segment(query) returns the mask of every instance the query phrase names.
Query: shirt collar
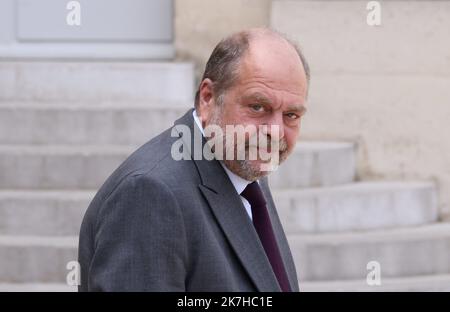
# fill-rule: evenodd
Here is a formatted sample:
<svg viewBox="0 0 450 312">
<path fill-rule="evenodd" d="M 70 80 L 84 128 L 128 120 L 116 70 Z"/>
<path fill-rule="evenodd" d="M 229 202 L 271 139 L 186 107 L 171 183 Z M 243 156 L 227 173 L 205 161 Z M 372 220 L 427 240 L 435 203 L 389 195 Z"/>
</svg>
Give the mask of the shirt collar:
<svg viewBox="0 0 450 312">
<path fill-rule="evenodd" d="M 224 165 L 222 161 L 218 161 L 222 166 L 227 174 L 238 194 L 241 194 L 247 186 L 248 184 L 252 183 L 252 182 L 242 178 L 231 171 Z M 201 123 L 196 113 L 196 111 L 194 108 L 193 113 L 193 117 L 195 121 L 196 124 L 200 130 L 204 137 L 204 131 Z"/>
<path fill-rule="evenodd" d="M 203 128 L 201 123 L 198 117 L 195 108 L 193 111 L 193 117 L 196 124 L 200 130 L 203 136 L 205 136 Z"/>
</svg>

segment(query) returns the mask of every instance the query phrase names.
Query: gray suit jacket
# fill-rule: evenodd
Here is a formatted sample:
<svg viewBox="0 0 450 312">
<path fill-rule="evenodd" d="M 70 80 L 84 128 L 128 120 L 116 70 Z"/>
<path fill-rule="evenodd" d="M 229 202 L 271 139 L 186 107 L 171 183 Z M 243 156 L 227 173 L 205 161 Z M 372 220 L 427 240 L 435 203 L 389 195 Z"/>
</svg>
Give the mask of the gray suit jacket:
<svg viewBox="0 0 450 312">
<path fill-rule="evenodd" d="M 81 280 L 80 291 L 281 291 L 257 234 L 240 198 L 218 160 L 175 160 L 170 156 L 173 142 L 183 139 L 189 145 L 194 143 L 185 135 L 171 136 L 170 128 L 135 151 L 107 180 L 95 196 L 86 213 L 81 227 L 79 243 L 79 260 L 81 267 Z M 298 291 L 297 275 L 290 249 L 278 217 L 266 179 L 262 179 L 260 183 L 267 201 L 271 220 L 292 289 Z M 187 125 L 193 133 L 200 130 L 194 124 L 192 109 L 174 123 Z"/>
</svg>

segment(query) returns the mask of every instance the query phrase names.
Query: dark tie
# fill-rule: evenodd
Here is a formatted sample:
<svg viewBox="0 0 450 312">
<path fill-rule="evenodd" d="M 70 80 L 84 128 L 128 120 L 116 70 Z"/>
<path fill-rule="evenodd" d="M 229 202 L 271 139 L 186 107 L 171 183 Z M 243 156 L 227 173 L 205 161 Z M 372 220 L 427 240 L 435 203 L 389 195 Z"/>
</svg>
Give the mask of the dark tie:
<svg viewBox="0 0 450 312">
<path fill-rule="evenodd" d="M 291 291 L 287 275 L 275 237 L 269 216 L 264 196 L 257 182 L 251 182 L 244 190 L 241 194 L 245 199 L 247 199 L 251 206 L 253 223 L 258 234 L 261 242 L 280 286 L 281 290 L 285 292 Z"/>
</svg>

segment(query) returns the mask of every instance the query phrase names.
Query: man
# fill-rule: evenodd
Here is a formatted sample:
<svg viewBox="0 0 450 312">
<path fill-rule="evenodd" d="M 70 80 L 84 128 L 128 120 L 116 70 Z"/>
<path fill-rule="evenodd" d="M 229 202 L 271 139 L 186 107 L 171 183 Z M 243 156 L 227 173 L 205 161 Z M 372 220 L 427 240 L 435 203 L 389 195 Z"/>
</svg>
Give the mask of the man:
<svg viewBox="0 0 450 312">
<path fill-rule="evenodd" d="M 81 291 L 298 291 L 297 275 L 291 253 L 271 196 L 266 177 L 270 172 L 261 168 L 270 161 L 260 158 L 249 159 L 249 139 L 255 134 L 264 134 L 268 139 L 276 138 L 276 143 L 268 147 L 283 161 L 292 151 L 298 138 L 301 118 L 304 113 L 309 77 L 309 69 L 300 51 L 282 36 L 268 29 L 251 29 L 231 35 L 217 45 L 208 62 L 196 96 L 195 110 L 190 110 L 169 129 L 145 144 L 129 157 L 108 179 L 99 191 L 88 208 L 81 227 L 79 247 L 79 261 L 81 265 Z M 195 136 L 202 138 L 201 147 L 208 146 L 213 138 L 224 140 L 224 152 L 232 143 L 226 137 L 226 125 L 272 126 L 260 133 L 250 132 L 245 135 L 245 159 L 233 157 L 220 160 L 194 157 Z M 180 141 L 187 147 L 182 151 L 190 156 L 182 160 L 175 159 L 174 154 Z M 210 125 L 218 125 L 225 135 L 203 136 Z M 215 155 L 221 150 L 211 148 Z M 190 131 L 183 133 L 181 125 Z"/>
</svg>

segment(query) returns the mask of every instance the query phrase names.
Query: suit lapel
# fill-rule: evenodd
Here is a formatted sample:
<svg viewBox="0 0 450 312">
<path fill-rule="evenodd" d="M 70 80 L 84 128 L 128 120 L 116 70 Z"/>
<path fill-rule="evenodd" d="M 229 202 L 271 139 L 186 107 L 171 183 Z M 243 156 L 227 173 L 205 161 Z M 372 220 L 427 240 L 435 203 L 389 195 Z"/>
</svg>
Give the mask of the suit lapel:
<svg viewBox="0 0 450 312">
<path fill-rule="evenodd" d="M 278 283 L 256 232 L 242 204 L 241 200 L 235 191 L 233 195 L 230 195 L 234 189 L 229 189 L 229 185 L 223 187 L 223 191 L 217 193 L 208 187 L 200 184 L 200 189 L 204 195 L 227 238 L 242 264 L 259 291 L 267 292 L 280 291 Z"/>
<path fill-rule="evenodd" d="M 281 291 L 274 273 L 253 225 L 245 210 L 239 195 L 237 193 L 223 168 L 217 160 L 207 160 L 202 158 L 194 161 L 202 181 L 199 188 L 210 206 L 212 211 L 225 235 L 241 263 L 245 269 L 258 290 L 264 292 Z M 206 142 L 202 136 L 198 127 L 194 126 L 194 120 L 190 109 L 184 116 L 175 122 L 175 125 L 186 125 L 190 130 L 190 138 L 185 135 L 181 136 L 189 149 L 189 153 L 192 157 L 193 151 L 189 148 L 195 146 L 194 137 L 202 139 L 201 148 Z"/>
</svg>

